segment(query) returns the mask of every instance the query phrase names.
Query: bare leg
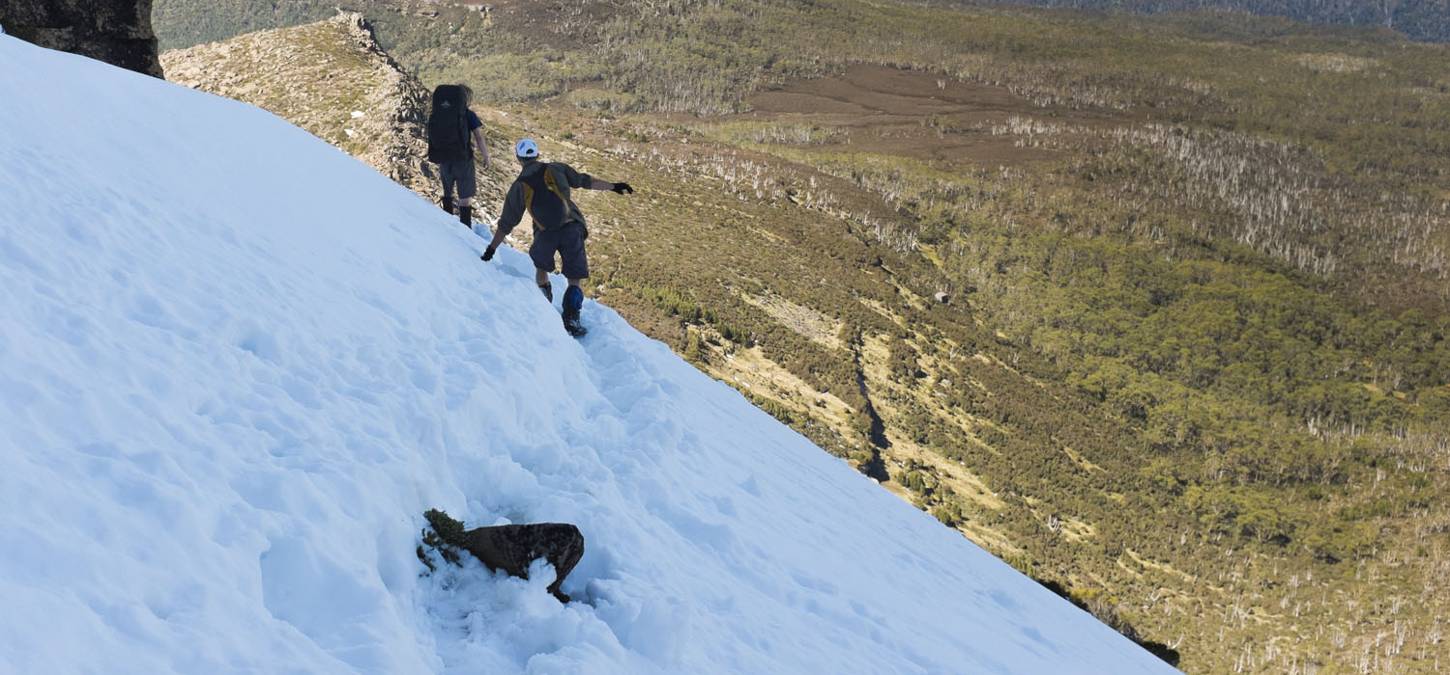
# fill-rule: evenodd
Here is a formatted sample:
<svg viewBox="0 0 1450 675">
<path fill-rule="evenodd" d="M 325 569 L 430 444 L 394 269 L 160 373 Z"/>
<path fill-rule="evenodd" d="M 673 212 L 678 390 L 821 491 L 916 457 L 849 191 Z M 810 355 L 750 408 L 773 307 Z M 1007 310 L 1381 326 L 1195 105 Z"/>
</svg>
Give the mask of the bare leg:
<svg viewBox="0 0 1450 675">
<path fill-rule="evenodd" d="M 548 271 L 536 268 L 536 284 L 549 302 L 552 302 L 552 289 L 551 284 L 548 278 Z"/>
</svg>

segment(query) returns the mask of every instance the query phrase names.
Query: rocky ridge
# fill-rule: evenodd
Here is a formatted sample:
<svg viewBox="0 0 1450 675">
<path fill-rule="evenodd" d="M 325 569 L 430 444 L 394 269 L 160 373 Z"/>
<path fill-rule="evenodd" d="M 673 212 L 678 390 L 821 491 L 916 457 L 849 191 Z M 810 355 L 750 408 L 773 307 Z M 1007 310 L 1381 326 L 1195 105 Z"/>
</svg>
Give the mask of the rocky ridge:
<svg viewBox="0 0 1450 675">
<path fill-rule="evenodd" d="M 406 72 L 379 46 L 366 20 L 358 13 L 341 13 L 329 20 L 301 26 L 255 32 L 224 41 L 162 53 L 161 60 L 167 80 L 262 107 L 360 159 L 393 180 L 436 202 L 440 191 L 433 168 L 426 160 L 425 126 L 430 94 L 417 78 Z"/>
</svg>

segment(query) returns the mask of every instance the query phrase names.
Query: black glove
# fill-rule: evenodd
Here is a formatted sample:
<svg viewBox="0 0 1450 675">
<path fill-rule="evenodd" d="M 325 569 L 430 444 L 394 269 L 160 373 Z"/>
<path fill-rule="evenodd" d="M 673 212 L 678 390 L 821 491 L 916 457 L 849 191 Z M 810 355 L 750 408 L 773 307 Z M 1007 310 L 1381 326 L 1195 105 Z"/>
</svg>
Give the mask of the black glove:
<svg viewBox="0 0 1450 675">
<path fill-rule="evenodd" d="M 486 262 L 492 260 L 496 252 L 496 248 L 492 246 L 488 246 L 482 256 L 482 260 Z"/>
<path fill-rule="evenodd" d="M 620 182 L 618 183 L 614 183 L 611 189 L 615 193 L 620 195 L 631 194 L 635 191 L 633 189 L 628 183 Z"/>
</svg>

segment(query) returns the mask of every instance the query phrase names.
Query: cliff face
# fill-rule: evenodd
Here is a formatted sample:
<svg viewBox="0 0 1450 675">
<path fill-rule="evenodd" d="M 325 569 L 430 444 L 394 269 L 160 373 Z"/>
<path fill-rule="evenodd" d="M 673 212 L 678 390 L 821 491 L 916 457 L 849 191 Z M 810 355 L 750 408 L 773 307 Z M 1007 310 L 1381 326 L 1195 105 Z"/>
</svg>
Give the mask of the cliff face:
<svg viewBox="0 0 1450 675">
<path fill-rule="evenodd" d="M 436 201 L 440 190 L 432 166 L 426 162 L 425 126 L 429 95 L 424 86 L 392 60 L 378 45 L 362 15 L 346 12 L 328 20 L 303 26 L 256 32 L 225 41 L 165 52 L 160 58 L 169 81 L 260 106 L 346 151 L 423 196 Z"/>
<path fill-rule="evenodd" d="M 157 42 L 151 24 L 152 0 L 6 0 L 0 7 L 0 24 L 8 34 L 43 47 L 71 52 L 158 77 L 163 73 L 157 55 Z"/>
</svg>

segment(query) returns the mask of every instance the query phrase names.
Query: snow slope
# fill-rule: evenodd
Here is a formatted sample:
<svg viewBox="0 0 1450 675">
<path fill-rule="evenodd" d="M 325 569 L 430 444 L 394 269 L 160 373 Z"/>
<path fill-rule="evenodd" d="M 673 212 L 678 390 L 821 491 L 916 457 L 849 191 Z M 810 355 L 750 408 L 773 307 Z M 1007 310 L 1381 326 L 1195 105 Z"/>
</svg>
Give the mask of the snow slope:
<svg viewBox="0 0 1450 675">
<path fill-rule="evenodd" d="M 527 258 L 509 250 L 490 266 L 477 259 L 482 243 L 434 207 L 344 154 L 260 110 L 0 36 L 0 600 L 0 671 L 13 672 L 935 673 L 1168 671 L 1158 660 L 862 477 L 632 329 L 607 307 L 586 306 L 591 336 L 576 343 L 532 286 Z M 564 607 L 547 595 L 548 569 L 529 582 L 490 574 L 477 566 L 426 576 L 413 551 L 430 506 L 478 524 L 552 520 L 578 523 L 587 537 L 587 554 L 563 588 L 579 600 Z"/>
</svg>

